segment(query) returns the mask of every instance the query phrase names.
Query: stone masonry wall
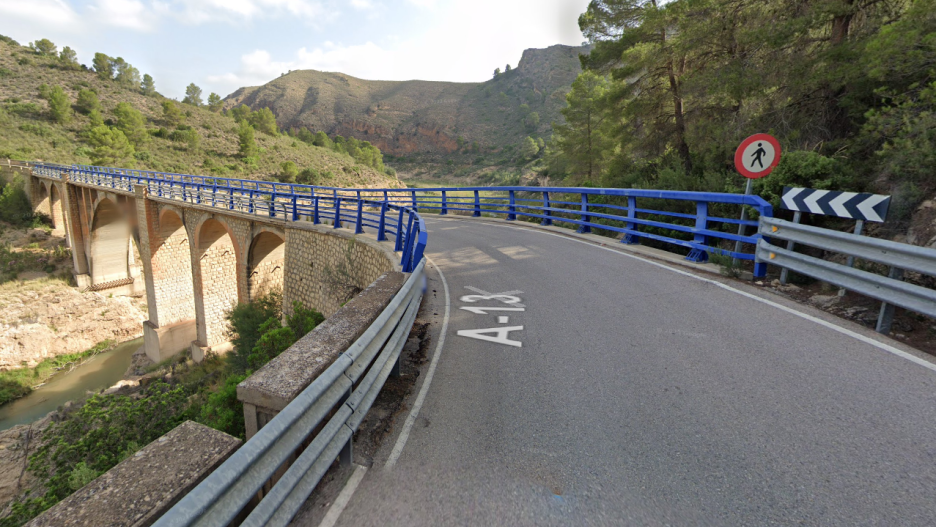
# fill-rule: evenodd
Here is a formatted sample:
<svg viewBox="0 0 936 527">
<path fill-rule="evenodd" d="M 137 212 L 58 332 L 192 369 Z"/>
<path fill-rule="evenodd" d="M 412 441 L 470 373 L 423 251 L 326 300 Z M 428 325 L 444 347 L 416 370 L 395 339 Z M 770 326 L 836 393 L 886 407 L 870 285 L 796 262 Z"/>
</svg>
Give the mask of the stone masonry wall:
<svg viewBox="0 0 936 527">
<path fill-rule="evenodd" d="M 158 308 L 158 320 L 152 322 L 159 326 L 163 326 L 185 320 L 195 319 L 195 309 L 190 247 L 187 233 L 180 221 L 179 228 L 167 238 L 150 239 L 151 247 L 154 252 L 152 259 L 153 286 Z"/>
<path fill-rule="evenodd" d="M 204 252 L 200 259 L 204 312 L 206 332 L 206 345 L 212 345 L 226 341 L 225 332 L 226 324 L 224 319 L 225 313 L 238 303 L 237 284 L 237 260 L 233 245 L 229 240 L 221 239 Z"/>
<path fill-rule="evenodd" d="M 398 257 L 375 242 L 362 238 L 354 238 L 348 231 L 302 223 L 295 223 L 287 226 L 284 283 L 284 311 L 290 313 L 293 300 L 302 301 L 305 306 L 316 309 L 328 317 L 334 313 L 354 295 L 366 288 L 380 276 L 388 271 L 399 270 Z"/>
</svg>

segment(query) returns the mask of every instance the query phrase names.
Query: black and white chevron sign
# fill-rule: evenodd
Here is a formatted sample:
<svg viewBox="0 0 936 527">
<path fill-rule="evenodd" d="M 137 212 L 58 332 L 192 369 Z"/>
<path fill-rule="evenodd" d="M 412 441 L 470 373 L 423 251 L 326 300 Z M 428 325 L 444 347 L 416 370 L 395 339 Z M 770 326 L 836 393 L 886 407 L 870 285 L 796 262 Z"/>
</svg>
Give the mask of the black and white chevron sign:
<svg viewBox="0 0 936 527">
<path fill-rule="evenodd" d="M 890 202 L 890 196 L 865 193 L 859 193 L 790 187 L 784 187 L 782 198 L 783 207 L 789 210 L 814 213 L 875 222 L 884 222 Z"/>
</svg>

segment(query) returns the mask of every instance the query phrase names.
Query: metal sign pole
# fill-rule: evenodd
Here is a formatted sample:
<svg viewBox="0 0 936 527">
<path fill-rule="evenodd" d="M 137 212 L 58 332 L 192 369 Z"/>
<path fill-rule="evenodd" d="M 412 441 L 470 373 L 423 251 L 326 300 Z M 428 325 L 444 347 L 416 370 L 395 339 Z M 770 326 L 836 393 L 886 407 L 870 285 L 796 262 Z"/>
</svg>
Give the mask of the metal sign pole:
<svg viewBox="0 0 936 527">
<path fill-rule="evenodd" d="M 739 224 L 738 235 L 743 237 L 746 226 L 742 223 L 747 219 L 747 209 L 743 204 L 740 219 L 742 224 Z M 745 191 L 745 195 L 752 195 L 752 189 L 753 179 L 747 179 Z M 734 250 L 735 253 L 740 253 L 742 247 L 742 243 L 740 240 L 736 242 Z M 733 260 L 733 264 L 735 267 L 739 265 L 739 259 L 735 257 Z"/>
<path fill-rule="evenodd" d="M 860 235 L 862 231 L 864 223 L 864 220 L 858 218 L 854 231 L 854 235 Z M 848 256 L 846 265 L 850 268 L 854 266 L 855 259 L 854 256 Z M 838 293 L 840 297 L 844 296 L 846 292 L 846 288 L 841 288 Z"/>
<path fill-rule="evenodd" d="M 789 270 L 785 267 L 781 269 L 780 281 L 783 286 L 787 284 Z M 801 220 L 802 212 L 797 210 L 794 214 L 793 223 L 799 224 Z M 794 247 L 795 242 L 791 240 L 787 242 L 786 250 L 792 251 Z"/>
</svg>

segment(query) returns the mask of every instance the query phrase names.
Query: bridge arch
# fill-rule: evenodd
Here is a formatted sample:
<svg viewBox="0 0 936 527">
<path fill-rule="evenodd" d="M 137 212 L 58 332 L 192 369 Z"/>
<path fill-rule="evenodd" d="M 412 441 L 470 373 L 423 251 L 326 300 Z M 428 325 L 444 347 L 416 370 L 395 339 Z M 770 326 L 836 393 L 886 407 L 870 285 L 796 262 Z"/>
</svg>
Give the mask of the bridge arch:
<svg viewBox="0 0 936 527">
<path fill-rule="evenodd" d="M 48 183 L 35 177 L 35 183 L 33 186 L 33 194 L 34 210 L 39 213 L 51 216 L 51 212 L 50 208 Z"/>
<path fill-rule="evenodd" d="M 249 300 L 252 301 L 272 291 L 282 291 L 285 251 L 285 238 L 282 234 L 272 230 L 262 229 L 253 239 L 249 250 L 247 274 L 248 278 L 248 292 Z"/>
<path fill-rule="evenodd" d="M 196 318 L 195 307 L 191 252 L 188 233 L 185 227 L 181 213 L 174 208 L 167 207 L 160 211 L 155 239 L 150 239 L 151 253 L 151 269 L 156 309 L 155 325 L 162 326 Z"/>
<path fill-rule="evenodd" d="M 195 303 L 198 340 L 207 347 L 227 342 L 225 315 L 240 299 L 238 293 L 238 267 L 241 259 L 234 232 L 225 222 L 215 218 L 206 218 L 195 227 L 194 250 L 199 272 L 194 281 L 196 298 Z"/>
<path fill-rule="evenodd" d="M 49 192 L 50 213 L 50 217 L 52 224 L 54 233 L 58 235 L 64 235 L 66 227 L 65 224 L 65 217 L 63 213 L 61 194 L 56 184 L 51 184 Z"/>
<path fill-rule="evenodd" d="M 115 203 L 108 198 L 102 198 L 95 204 L 92 221 L 90 250 L 91 256 L 91 278 L 92 284 L 98 284 L 130 278 L 131 244 L 131 231 L 129 223 L 122 212 Z"/>
</svg>

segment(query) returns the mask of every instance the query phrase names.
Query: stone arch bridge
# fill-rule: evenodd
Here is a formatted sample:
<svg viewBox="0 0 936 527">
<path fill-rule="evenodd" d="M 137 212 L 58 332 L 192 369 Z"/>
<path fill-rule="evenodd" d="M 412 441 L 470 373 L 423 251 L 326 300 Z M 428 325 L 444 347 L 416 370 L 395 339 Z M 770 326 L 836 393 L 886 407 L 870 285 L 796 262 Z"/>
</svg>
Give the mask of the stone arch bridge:
<svg viewBox="0 0 936 527">
<path fill-rule="evenodd" d="M 189 347 L 195 360 L 201 360 L 207 350 L 222 352 L 230 348 L 225 315 L 236 304 L 252 300 L 274 290 L 282 291 L 284 311 L 289 312 L 295 300 L 330 316 L 347 300 L 350 292 L 364 289 L 385 272 L 402 269 L 394 242 L 361 236 L 363 229 L 341 229 L 340 205 L 337 225 L 318 220 L 336 209 L 315 201 L 307 221 L 290 221 L 303 218 L 301 214 L 279 213 L 272 207 L 253 206 L 253 200 L 264 201 L 259 191 L 234 198 L 222 207 L 216 200 L 201 199 L 210 192 L 201 185 L 176 185 L 167 180 L 168 191 L 142 179 L 135 181 L 124 172 L 110 176 L 83 174 L 66 166 L 56 169 L 33 167 L 26 177 L 26 189 L 35 211 L 49 215 L 55 232 L 64 236 L 72 251 L 76 280 L 81 289 L 120 295 L 146 295 L 148 319 L 143 323 L 146 353 L 156 363 Z M 277 198 L 267 196 L 267 203 L 275 203 Z"/>
</svg>

